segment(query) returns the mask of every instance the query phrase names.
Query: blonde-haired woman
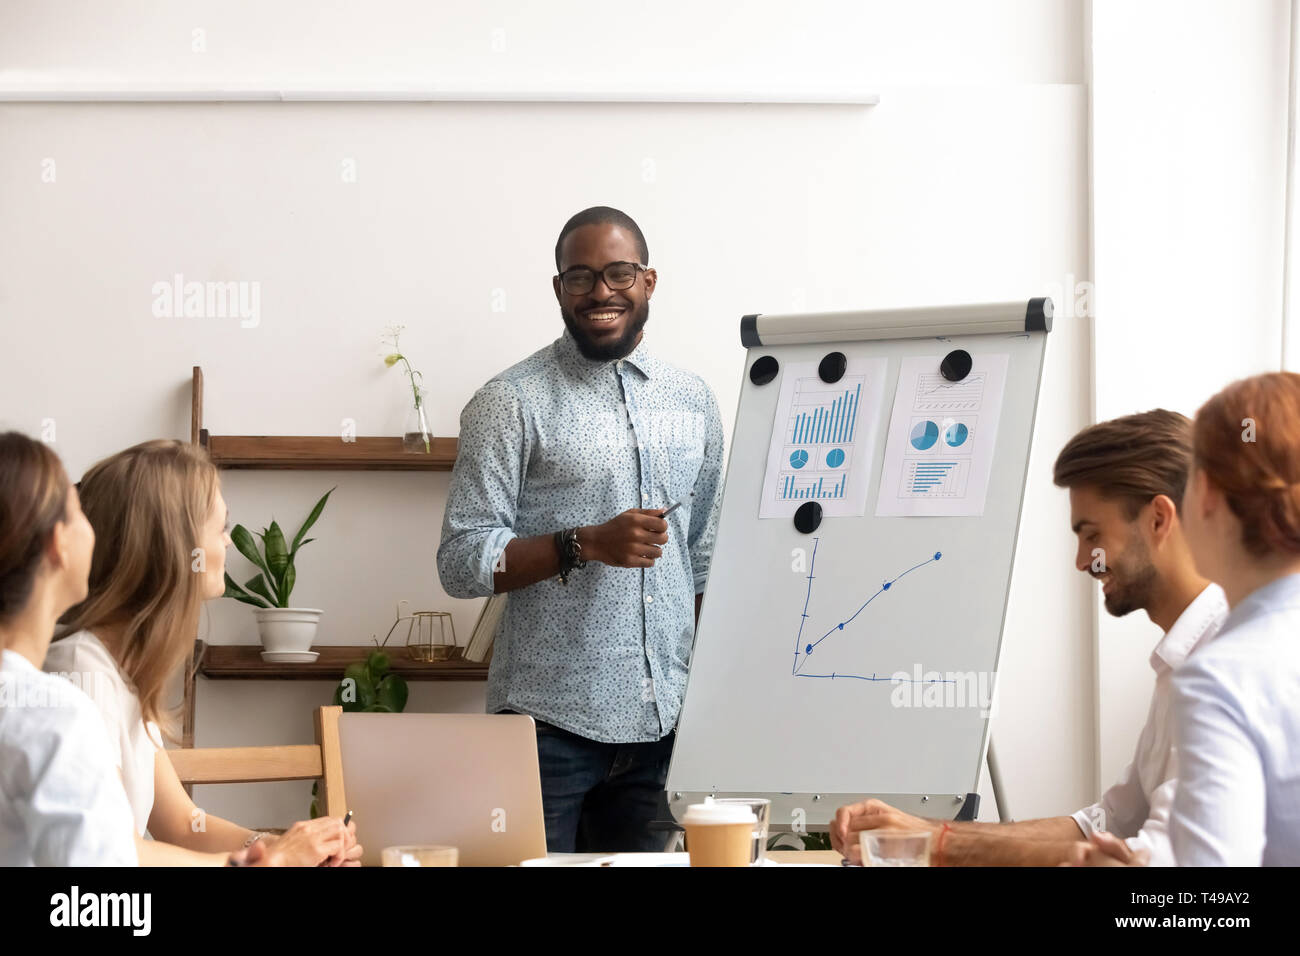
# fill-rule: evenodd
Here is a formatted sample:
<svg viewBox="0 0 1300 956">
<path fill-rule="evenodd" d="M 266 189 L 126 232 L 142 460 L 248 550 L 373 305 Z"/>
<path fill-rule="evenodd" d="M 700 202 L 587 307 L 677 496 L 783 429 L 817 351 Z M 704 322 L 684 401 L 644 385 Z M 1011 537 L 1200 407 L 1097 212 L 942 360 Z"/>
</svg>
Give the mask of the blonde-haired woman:
<svg viewBox="0 0 1300 956">
<path fill-rule="evenodd" d="M 197 632 L 202 602 L 223 595 L 228 514 L 215 467 L 200 448 L 176 441 L 161 440 L 142 443 L 93 465 L 79 483 L 82 506 L 96 535 L 87 597 L 63 615 L 61 631 L 46 655 L 45 671 L 77 674 L 107 723 L 114 755 L 141 838 L 147 830 L 154 840 L 138 840 L 143 865 L 221 864 L 259 838 L 258 833 L 198 810 L 184 789 L 163 747 L 164 729 L 171 738 L 174 721 L 164 699 L 171 682 L 186 663 Z M 282 838 L 264 837 L 263 860 L 292 865 L 338 864 L 360 860 L 354 824 L 345 829 L 336 817 L 297 823 Z"/>
</svg>

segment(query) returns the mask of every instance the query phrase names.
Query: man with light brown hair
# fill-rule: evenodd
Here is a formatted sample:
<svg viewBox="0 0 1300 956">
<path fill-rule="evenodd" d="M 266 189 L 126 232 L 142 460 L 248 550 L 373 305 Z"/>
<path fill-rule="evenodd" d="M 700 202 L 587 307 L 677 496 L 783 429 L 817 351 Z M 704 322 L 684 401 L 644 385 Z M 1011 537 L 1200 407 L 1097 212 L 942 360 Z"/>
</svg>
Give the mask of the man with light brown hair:
<svg viewBox="0 0 1300 956">
<path fill-rule="evenodd" d="M 882 828 L 930 829 L 932 862 L 953 865 L 1050 865 L 1079 859 L 1092 833 L 1104 831 L 1125 839 L 1131 849 L 1158 865 L 1173 865 L 1168 826 L 1177 780 L 1171 704 L 1171 672 L 1216 635 L 1228 611 L 1223 591 L 1198 573 L 1183 533 L 1180 511 L 1192 459 L 1191 421 L 1177 413 L 1159 409 L 1093 425 L 1076 435 L 1059 454 L 1054 467 L 1054 483 L 1069 490 L 1072 529 L 1077 537 L 1076 568 L 1101 582 L 1106 611 L 1118 618 L 1141 608 L 1165 633 L 1150 655 L 1156 681 L 1147 721 L 1139 738 L 1134 759 L 1100 801 L 1073 814 L 1011 823 L 949 822 L 916 818 L 875 799 L 840 808 L 830 828 L 833 846 L 850 859 L 859 859 L 858 831 Z"/>
</svg>

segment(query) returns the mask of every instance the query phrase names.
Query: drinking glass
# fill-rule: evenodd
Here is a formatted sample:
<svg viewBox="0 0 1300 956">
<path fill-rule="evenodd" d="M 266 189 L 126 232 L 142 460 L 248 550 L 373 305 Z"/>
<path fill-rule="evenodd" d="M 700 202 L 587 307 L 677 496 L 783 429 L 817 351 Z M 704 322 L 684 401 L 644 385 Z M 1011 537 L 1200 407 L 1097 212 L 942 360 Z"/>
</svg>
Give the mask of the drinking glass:
<svg viewBox="0 0 1300 956">
<path fill-rule="evenodd" d="M 927 830 L 895 830 L 878 829 L 860 831 L 860 844 L 863 866 L 929 866 L 930 845 L 931 833 Z"/>
<path fill-rule="evenodd" d="M 407 845 L 387 847 L 382 850 L 382 865 L 386 867 L 395 866 L 445 867 L 456 867 L 458 863 L 458 851 L 456 847 L 431 845 Z"/>
</svg>

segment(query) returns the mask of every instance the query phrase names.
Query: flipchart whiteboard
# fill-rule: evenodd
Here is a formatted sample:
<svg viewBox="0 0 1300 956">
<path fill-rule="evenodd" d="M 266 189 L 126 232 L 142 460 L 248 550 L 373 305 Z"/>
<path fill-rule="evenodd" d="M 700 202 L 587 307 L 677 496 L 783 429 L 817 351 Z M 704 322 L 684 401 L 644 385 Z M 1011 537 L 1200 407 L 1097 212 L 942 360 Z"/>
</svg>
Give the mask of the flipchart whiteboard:
<svg viewBox="0 0 1300 956">
<path fill-rule="evenodd" d="M 841 804 L 873 795 L 928 817 L 974 816 L 1003 628 L 1052 301 L 1036 299 L 998 305 L 794 316 L 746 317 L 741 330 L 747 353 L 719 523 L 666 790 L 675 817 L 706 794 L 766 796 L 773 800 L 772 823 L 779 827 L 796 814 L 809 824 L 824 824 Z M 1000 415 L 982 515 L 956 517 L 876 517 L 877 497 L 900 365 L 908 356 L 932 359 L 935 371 L 953 350 L 965 350 L 978 363 L 981 356 L 1007 355 Z M 770 439 L 775 427 L 783 373 L 839 351 L 850 369 L 884 368 L 883 399 L 871 413 L 876 416 L 865 514 L 824 517 L 816 529 L 802 534 L 790 517 L 759 518 Z M 751 367 L 770 355 L 781 371 L 763 385 L 751 380 Z"/>
</svg>

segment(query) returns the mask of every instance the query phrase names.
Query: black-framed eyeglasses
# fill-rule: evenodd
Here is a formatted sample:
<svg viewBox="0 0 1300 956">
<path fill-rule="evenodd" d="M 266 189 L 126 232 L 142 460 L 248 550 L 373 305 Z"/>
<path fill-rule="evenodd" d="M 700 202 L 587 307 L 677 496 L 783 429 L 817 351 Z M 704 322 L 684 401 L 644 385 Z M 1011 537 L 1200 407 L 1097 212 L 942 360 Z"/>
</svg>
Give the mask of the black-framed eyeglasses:
<svg viewBox="0 0 1300 956">
<path fill-rule="evenodd" d="M 613 291 L 621 291 L 633 287 L 638 271 L 645 271 L 649 268 L 635 262 L 617 261 L 609 264 L 599 271 L 607 288 Z M 559 277 L 564 291 L 571 295 L 585 295 L 594 288 L 597 271 L 585 266 L 575 266 L 561 273 Z"/>
</svg>

